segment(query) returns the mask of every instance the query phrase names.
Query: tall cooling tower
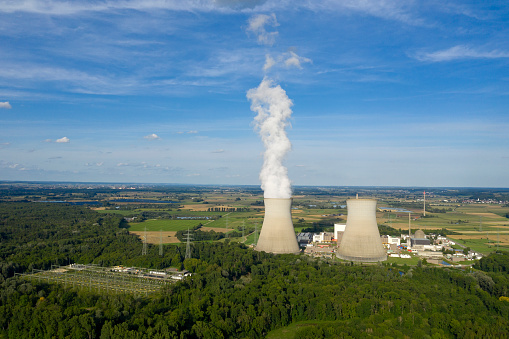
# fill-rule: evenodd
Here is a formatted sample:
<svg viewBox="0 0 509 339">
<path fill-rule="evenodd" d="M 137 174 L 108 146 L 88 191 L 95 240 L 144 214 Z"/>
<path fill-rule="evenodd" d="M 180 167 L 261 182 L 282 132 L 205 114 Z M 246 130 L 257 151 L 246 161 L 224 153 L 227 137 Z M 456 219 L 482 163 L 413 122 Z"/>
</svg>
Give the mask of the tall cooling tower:
<svg viewBox="0 0 509 339">
<path fill-rule="evenodd" d="M 347 201 L 347 207 L 348 213 L 346 226 L 337 255 L 338 258 L 351 261 L 372 262 L 383 261 L 387 259 L 387 255 L 382 243 L 378 229 L 376 219 L 376 205 L 377 201 L 374 199 L 351 199 Z"/>
<path fill-rule="evenodd" d="M 256 248 L 257 251 L 261 251 L 278 254 L 291 253 L 298 253 L 300 252 L 293 226 L 291 215 L 291 209 L 292 199 L 264 198 L 265 210 L 265 215 L 263 224 Z"/>
</svg>

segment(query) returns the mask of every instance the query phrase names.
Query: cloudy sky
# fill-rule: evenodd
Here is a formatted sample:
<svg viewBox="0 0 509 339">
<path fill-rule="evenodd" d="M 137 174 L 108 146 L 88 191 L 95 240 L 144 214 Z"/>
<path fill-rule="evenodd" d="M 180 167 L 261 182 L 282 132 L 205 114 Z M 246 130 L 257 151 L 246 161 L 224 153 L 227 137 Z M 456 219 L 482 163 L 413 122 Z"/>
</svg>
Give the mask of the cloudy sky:
<svg viewBox="0 0 509 339">
<path fill-rule="evenodd" d="M 281 86 L 293 103 L 288 136 L 293 146 L 285 161 L 291 181 L 297 185 L 457 186 L 509 187 L 509 5 L 503 1 L 478 4 L 461 1 L 297 0 L 145 0 L 74 0 L 0 0 L 0 180 L 12 180 L 216 184 L 258 184 L 264 146 L 255 128 L 247 92 L 266 78 Z"/>
</svg>

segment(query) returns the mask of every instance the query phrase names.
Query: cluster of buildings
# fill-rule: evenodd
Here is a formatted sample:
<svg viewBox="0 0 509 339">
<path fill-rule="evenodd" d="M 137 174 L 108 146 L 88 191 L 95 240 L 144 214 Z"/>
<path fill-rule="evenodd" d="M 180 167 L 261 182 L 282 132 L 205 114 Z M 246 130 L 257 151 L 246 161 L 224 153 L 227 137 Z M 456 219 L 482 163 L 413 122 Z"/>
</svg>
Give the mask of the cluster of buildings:
<svg viewBox="0 0 509 339">
<path fill-rule="evenodd" d="M 455 249 L 451 247 L 457 244 L 444 236 L 433 234 L 427 235 L 421 230 L 417 230 L 413 235 L 403 234 L 399 236 L 381 235 L 380 239 L 384 249 L 389 257 L 393 257 L 409 259 L 413 256 L 418 256 L 427 260 L 427 262 L 437 264 L 443 264 L 444 258 L 448 261 L 453 262 L 480 259 L 483 255 L 470 250 L 466 253 L 460 249 Z M 331 258 L 335 256 L 341 244 L 343 236 L 345 232 L 346 224 L 334 224 L 334 232 L 306 233 L 302 233 L 298 234 L 297 239 L 300 247 L 304 248 L 304 253 L 316 257 Z"/>
<path fill-rule="evenodd" d="M 419 256 L 431 263 L 448 265 L 450 261 L 462 261 L 481 258 L 481 254 L 461 249 L 453 249 L 454 243 L 445 237 L 438 235 L 427 236 L 422 230 L 417 230 L 413 235 L 410 231 L 410 213 L 409 217 L 409 235 L 393 236 L 386 235 L 380 236 L 376 219 L 377 203 L 376 199 L 361 199 L 357 198 L 347 200 L 348 217 L 346 224 L 334 224 L 334 232 L 302 233 L 295 237 L 291 215 L 291 198 L 264 198 L 265 216 L 260 236 L 255 249 L 261 251 L 277 254 L 290 253 L 299 253 L 301 248 L 304 248 L 304 253 L 314 257 L 337 258 L 347 261 L 364 262 L 379 262 L 384 261 L 389 257 L 410 258 L 414 256 Z"/>
</svg>

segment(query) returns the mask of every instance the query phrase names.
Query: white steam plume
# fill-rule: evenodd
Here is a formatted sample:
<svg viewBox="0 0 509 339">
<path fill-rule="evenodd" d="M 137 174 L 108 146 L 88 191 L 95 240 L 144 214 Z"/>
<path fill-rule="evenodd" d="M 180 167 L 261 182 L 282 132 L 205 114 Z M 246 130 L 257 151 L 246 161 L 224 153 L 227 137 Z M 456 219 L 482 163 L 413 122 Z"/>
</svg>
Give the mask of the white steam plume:
<svg viewBox="0 0 509 339">
<path fill-rule="evenodd" d="M 291 150 L 291 144 L 286 134 L 285 128 L 289 125 L 288 121 L 292 113 L 291 107 L 293 104 L 286 94 L 286 92 L 279 85 L 275 86 L 271 80 L 264 78 L 257 88 L 250 89 L 247 93 L 247 97 L 251 102 L 251 110 L 257 114 L 254 120 L 257 129 L 265 146 L 264 163 L 260 174 L 261 186 L 264 191 L 264 198 L 291 198 L 291 183 L 287 174 L 287 169 L 283 164 L 284 157 Z"/>
</svg>

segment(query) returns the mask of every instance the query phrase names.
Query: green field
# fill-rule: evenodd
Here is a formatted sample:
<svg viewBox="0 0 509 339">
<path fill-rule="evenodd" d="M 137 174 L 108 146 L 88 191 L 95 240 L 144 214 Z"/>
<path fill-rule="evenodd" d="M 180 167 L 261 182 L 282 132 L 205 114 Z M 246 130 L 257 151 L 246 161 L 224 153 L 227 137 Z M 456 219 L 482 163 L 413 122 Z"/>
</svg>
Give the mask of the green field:
<svg viewBox="0 0 509 339">
<path fill-rule="evenodd" d="M 455 236 L 449 236 L 447 237 L 466 247 L 470 247 L 473 250 L 484 254 L 488 254 L 494 251 L 499 248 L 504 250 L 509 249 L 509 246 L 497 246 L 496 237 L 495 235 L 493 240 L 491 237 L 489 240 L 487 238 L 485 234 L 483 239 L 462 239 Z"/>
<path fill-rule="evenodd" d="M 188 228 L 192 228 L 204 222 L 204 220 L 182 220 L 160 219 L 154 219 L 148 220 L 140 223 L 129 223 L 129 231 L 144 231 L 145 229 L 150 232 L 165 231 L 172 231 L 187 230 Z"/>
</svg>

